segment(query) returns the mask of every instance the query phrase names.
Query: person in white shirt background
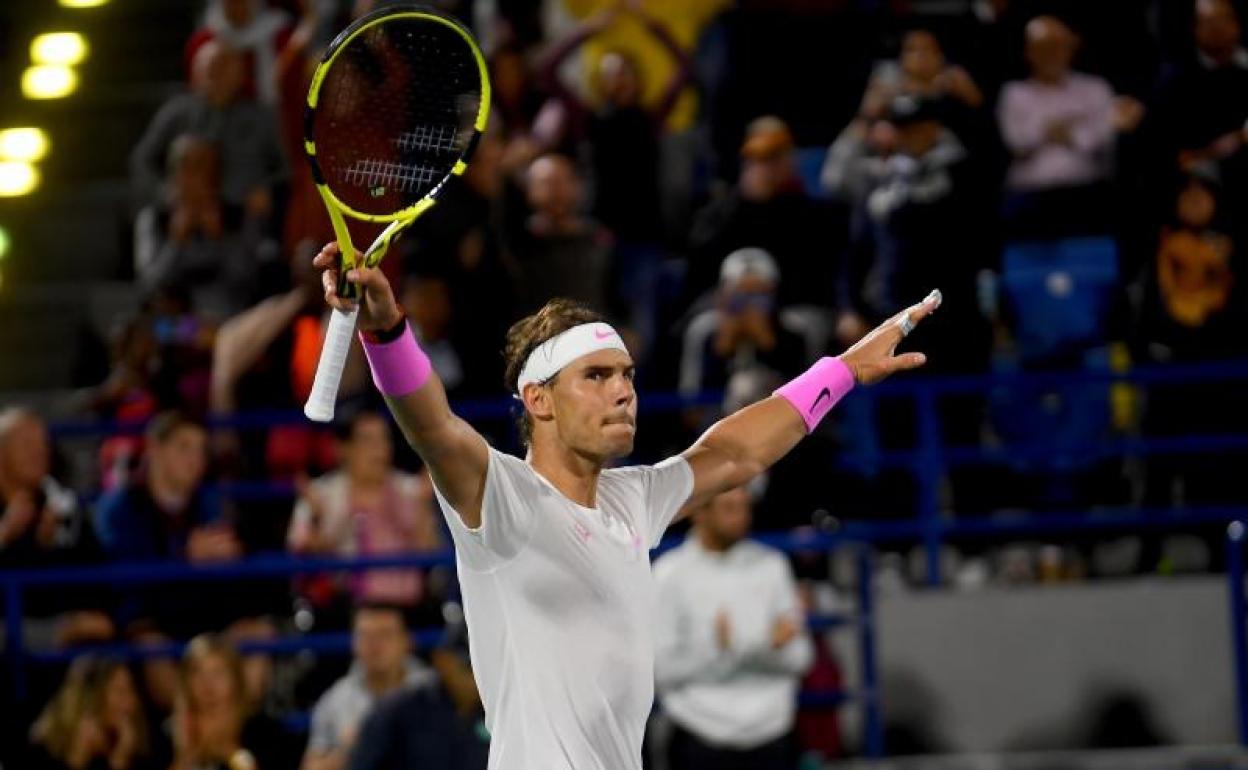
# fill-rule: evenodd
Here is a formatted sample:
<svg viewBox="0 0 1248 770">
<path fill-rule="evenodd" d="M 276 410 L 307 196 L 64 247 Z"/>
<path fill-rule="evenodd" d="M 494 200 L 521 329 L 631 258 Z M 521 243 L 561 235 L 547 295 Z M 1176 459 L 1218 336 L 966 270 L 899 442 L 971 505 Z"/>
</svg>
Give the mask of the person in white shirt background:
<svg viewBox="0 0 1248 770">
<path fill-rule="evenodd" d="M 314 707 L 308 744 L 300 770 L 340 770 L 344 768 L 362 722 L 380 698 L 404 688 L 428 687 L 437 685 L 437 674 L 413 655 L 403 608 L 381 604 L 362 604 L 355 612 L 352 631 L 353 662 L 349 672 L 323 694 Z"/>
<path fill-rule="evenodd" d="M 803 624 L 804 615 L 790 564 L 781 551 L 746 539 L 752 516 L 750 496 L 742 487 L 719 494 L 693 515 L 694 526 L 682 545 L 657 560 L 654 570 L 658 599 L 655 653 L 656 684 L 663 710 L 675 725 L 669 752 L 669 770 L 733 770 L 737 768 L 779 770 L 795 766 L 792 738 L 800 680 L 813 662 L 813 646 Z"/>
<path fill-rule="evenodd" d="M 637 410 L 633 360 L 618 333 L 586 306 L 558 298 L 509 329 L 505 350 L 507 387 L 523 405 L 520 430 L 529 452 L 524 460 L 492 449 L 478 432 L 451 411 L 444 388 L 413 335 L 385 277 L 378 269 L 356 268 L 344 276 L 361 288 L 358 322 L 374 380 L 407 439 L 427 465 L 454 542 L 472 659 L 490 734 L 489 770 L 640 770 L 644 725 L 653 705 L 655 592 L 648 555 L 671 522 L 722 492 L 742 486 L 788 453 L 856 383 L 870 384 L 927 361 L 921 352 L 894 353 L 905 336 L 940 305 L 939 291 L 886 321 L 839 357 L 826 357 L 769 397 L 717 422 L 687 451 L 653 466 L 607 467 L 633 451 Z M 328 304 L 341 311 L 356 305 L 336 295 L 338 248 L 330 243 L 316 258 Z"/>
</svg>

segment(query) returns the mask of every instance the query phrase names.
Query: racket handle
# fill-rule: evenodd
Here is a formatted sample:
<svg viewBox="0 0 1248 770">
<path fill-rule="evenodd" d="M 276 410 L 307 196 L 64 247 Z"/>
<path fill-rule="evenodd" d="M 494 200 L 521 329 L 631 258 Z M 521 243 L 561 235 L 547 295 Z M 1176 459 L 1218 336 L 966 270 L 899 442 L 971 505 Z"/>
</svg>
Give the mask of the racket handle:
<svg viewBox="0 0 1248 770">
<path fill-rule="evenodd" d="M 311 392 L 303 412 L 310 420 L 326 423 L 333 419 L 339 385 L 354 335 L 358 311 L 358 307 L 349 312 L 334 309 L 327 329 Z"/>
</svg>

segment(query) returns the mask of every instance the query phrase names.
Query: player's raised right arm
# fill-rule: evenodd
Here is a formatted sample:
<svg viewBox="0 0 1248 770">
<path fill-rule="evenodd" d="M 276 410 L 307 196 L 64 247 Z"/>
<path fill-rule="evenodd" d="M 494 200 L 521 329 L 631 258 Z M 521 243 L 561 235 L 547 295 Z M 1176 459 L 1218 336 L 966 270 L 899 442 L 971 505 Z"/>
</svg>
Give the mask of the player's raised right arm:
<svg viewBox="0 0 1248 770">
<path fill-rule="evenodd" d="M 488 464 L 488 444 L 470 425 L 452 412 L 440 379 L 430 370 L 417 387 L 409 390 L 403 383 L 417 381 L 409 377 L 410 372 L 392 370 L 401 360 L 390 360 L 389 376 L 382 390 L 391 411 L 408 441 L 426 464 L 438 488 L 470 528 L 481 525 L 481 508 Z M 407 322 L 387 280 L 379 269 L 360 267 L 349 272 L 346 279 L 361 286 L 362 303 L 357 325 L 363 333 L 381 333 L 401 328 Z M 330 243 L 314 258 L 314 265 L 321 270 L 326 301 L 338 310 L 349 310 L 354 303 L 337 296 L 338 247 Z M 379 357 L 374 353 L 369 356 L 377 379 Z M 402 333 L 410 335 L 411 331 L 403 328 Z"/>
</svg>

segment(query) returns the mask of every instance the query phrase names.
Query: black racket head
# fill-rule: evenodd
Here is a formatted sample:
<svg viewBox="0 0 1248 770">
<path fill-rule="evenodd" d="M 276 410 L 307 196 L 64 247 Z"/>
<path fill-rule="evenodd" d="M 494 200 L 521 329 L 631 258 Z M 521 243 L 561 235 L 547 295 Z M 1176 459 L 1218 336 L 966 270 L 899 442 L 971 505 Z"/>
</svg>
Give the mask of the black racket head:
<svg viewBox="0 0 1248 770">
<path fill-rule="evenodd" d="M 399 217 L 426 198 L 435 196 L 449 175 L 461 172 L 485 125 L 490 91 L 483 58 L 471 35 L 459 23 L 437 12 L 411 6 L 388 7 L 355 21 L 330 45 L 314 77 L 309 94 L 305 128 L 305 145 L 316 183 L 325 186 L 346 214 L 379 222 Z"/>
</svg>

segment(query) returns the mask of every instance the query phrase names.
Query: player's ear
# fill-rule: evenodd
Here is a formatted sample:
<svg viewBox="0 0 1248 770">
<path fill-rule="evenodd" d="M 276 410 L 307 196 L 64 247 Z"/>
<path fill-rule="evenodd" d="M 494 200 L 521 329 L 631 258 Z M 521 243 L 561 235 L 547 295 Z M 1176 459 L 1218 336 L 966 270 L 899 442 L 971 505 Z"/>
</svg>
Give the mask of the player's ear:
<svg viewBox="0 0 1248 770">
<path fill-rule="evenodd" d="M 535 383 L 530 383 L 524 387 L 523 398 L 526 409 L 533 419 L 540 421 L 548 420 L 553 418 L 553 406 L 551 389 Z"/>
</svg>

